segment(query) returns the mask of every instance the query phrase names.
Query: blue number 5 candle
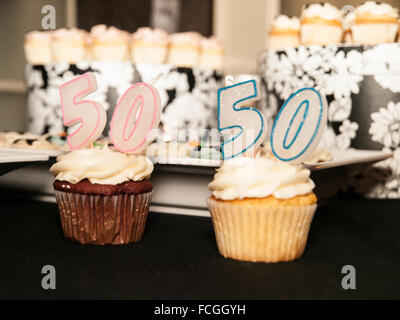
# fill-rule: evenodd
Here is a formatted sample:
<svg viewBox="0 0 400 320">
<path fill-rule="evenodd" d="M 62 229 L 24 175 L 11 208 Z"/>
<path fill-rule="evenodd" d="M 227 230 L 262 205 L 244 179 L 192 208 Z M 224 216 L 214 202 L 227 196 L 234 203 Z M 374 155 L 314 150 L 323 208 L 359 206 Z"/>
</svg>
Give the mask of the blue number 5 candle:
<svg viewBox="0 0 400 320">
<path fill-rule="evenodd" d="M 230 159 L 244 154 L 253 155 L 265 138 L 266 134 L 266 121 L 264 115 L 257 109 L 249 107 L 243 107 L 243 104 L 251 102 L 259 98 L 259 92 L 257 84 L 255 80 L 251 80 L 218 89 L 218 127 L 219 131 L 232 129 L 237 131 L 229 140 L 223 142 L 221 146 L 221 150 L 224 160 Z"/>
</svg>

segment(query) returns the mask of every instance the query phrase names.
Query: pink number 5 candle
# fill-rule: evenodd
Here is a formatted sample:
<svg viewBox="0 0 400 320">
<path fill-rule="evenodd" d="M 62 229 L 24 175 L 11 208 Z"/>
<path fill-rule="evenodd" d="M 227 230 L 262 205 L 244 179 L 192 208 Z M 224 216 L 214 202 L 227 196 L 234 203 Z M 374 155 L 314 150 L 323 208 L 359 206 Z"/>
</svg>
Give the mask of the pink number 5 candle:
<svg viewBox="0 0 400 320">
<path fill-rule="evenodd" d="M 110 136 L 115 148 L 122 152 L 131 153 L 137 153 L 143 150 L 147 143 L 147 137 L 152 129 L 158 127 L 160 120 L 161 106 L 159 93 L 152 85 L 144 83 L 137 83 L 130 87 L 123 95 L 115 108 L 110 125 Z"/>
<path fill-rule="evenodd" d="M 90 73 L 86 73 L 73 79 L 65 83 L 59 87 L 63 120 L 64 125 L 69 127 L 79 123 L 81 124 L 72 134 L 68 135 L 67 139 L 70 150 L 72 150 L 84 147 L 95 141 L 102 133 L 106 124 L 106 113 L 103 106 L 99 102 L 88 100 L 82 100 L 88 95 L 96 91 L 98 87 L 94 74 Z"/>
</svg>

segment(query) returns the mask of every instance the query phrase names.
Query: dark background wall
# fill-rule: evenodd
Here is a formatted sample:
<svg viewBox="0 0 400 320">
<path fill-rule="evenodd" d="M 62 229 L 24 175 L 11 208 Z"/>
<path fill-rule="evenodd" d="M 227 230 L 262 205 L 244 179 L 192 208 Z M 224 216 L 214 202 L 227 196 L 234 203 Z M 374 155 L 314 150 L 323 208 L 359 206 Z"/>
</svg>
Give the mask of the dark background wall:
<svg viewBox="0 0 400 320">
<path fill-rule="evenodd" d="M 112 25 L 127 31 L 132 32 L 136 31 L 139 27 L 151 25 L 152 0 L 116 0 L 112 1 L 86 0 L 78 0 L 77 4 L 78 18 L 78 27 L 89 30 L 91 26 L 102 23 L 108 25 Z M 212 12 L 213 0 L 180 0 L 180 17 L 178 23 L 178 31 L 197 31 L 206 36 L 210 36 L 212 32 Z"/>
<path fill-rule="evenodd" d="M 281 0 L 281 9 L 282 13 L 292 16 L 300 16 L 303 5 L 307 3 L 318 2 L 317 0 L 314 1 L 310 0 Z M 326 1 L 340 8 L 346 5 L 351 5 L 356 6 L 360 4 L 366 0 L 330 0 Z M 385 0 L 381 1 L 396 7 L 400 7 L 400 0 Z"/>
</svg>

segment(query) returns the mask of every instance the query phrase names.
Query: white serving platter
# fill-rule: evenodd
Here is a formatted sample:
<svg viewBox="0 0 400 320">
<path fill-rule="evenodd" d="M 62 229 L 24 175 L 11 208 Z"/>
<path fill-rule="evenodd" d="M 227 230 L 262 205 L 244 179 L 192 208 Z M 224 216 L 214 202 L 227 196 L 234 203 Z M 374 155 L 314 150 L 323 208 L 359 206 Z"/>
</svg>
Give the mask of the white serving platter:
<svg viewBox="0 0 400 320">
<path fill-rule="evenodd" d="M 14 148 L 0 148 L 0 151 L 5 151 L 14 152 L 12 151 L 22 152 L 28 154 L 43 154 L 48 156 L 49 157 L 56 157 L 66 152 L 61 150 L 57 150 L 37 149 L 32 149 Z"/>
<path fill-rule="evenodd" d="M 328 151 L 332 154 L 332 160 L 311 165 L 306 165 L 309 169 L 313 171 L 332 168 L 339 167 L 356 164 L 367 163 L 372 163 L 384 160 L 392 157 L 392 152 L 388 151 L 363 150 L 353 149 L 341 150 L 337 150 L 333 149 Z"/>
<path fill-rule="evenodd" d="M 7 173 L 11 171 L 19 168 L 24 167 L 33 163 L 44 161 L 48 161 L 50 156 L 44 153 L 32 152 L 30 149 L 27 153 L 27 150 L 11 149 L 0 148 L 0 175 Z"/>
<path fill-rule="evenodd" d="M 371 163 L 380 161 L 391 157 L 392 153 L 388 151 L 360 150 L 355 149 L 339 150 L 334 149 L 328 150 L 332 155 L 333 159 L 330 161 L 322 162 L 315 164 L 305 164 L 306 167 L 313 171 L 355 164 L 364 163 Z M 221 160 L 200 159 L 187 157 L 175 158 L 166 158 L 150 157 L 154 164 L 173 166 L 183 166 L 216 168 L 220 166 L 222 162 Z"/>
</svg>

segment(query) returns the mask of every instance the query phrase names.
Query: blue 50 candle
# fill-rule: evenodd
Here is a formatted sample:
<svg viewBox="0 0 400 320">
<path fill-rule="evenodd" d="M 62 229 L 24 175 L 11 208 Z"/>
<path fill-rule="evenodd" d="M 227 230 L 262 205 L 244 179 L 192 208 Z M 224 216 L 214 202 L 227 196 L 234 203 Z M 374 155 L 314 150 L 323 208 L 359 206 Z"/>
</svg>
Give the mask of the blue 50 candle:
<svg viewBox="0 0 400 320">
<path fill-rule="evenodd" d="M 285 101 L 276 118 L 271 131 L 271 148 L 273 153 L 279 160 L 298 164 L 304 161 L 316 148 L 327 125 L 327 103 L 325 97 L 313 88 L 303 88 L 294 93 Z M 259 96 L 258 84 L 254 79 L 218 89 L 218 129 L 221 131 L 229 129 L 236 130 L 232 137 L 220 146 L 224 161 L 238 156 L 253 154 L 264 140 L 267 132 L 265 117 L 258 109 L 247 107 L 241 107 L 246 103 L 256 100 Z"/>
</svg>

